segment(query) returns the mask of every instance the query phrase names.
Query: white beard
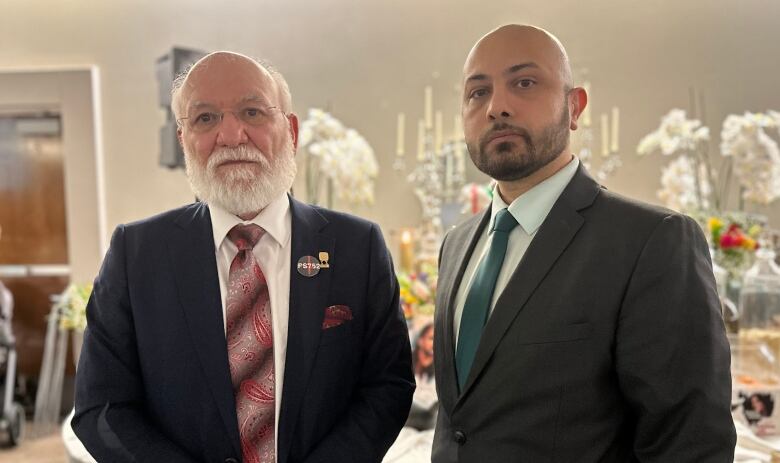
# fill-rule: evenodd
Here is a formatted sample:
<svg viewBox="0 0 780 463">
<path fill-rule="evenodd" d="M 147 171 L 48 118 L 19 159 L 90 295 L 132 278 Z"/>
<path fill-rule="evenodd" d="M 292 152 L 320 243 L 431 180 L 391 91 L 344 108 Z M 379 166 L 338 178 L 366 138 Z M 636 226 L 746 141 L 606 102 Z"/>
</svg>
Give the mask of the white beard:
<svg viewBox="0 0 780 463">
<path fill-rule="evenodd" d="M 200 200 L 217 206 L 237 216 L 260 212 L 271 202 L 291 188 L 297 171 L 292 140 L 288 140 L 282 152 L 278 153 L 270 159 L 257 149 L 244 145 L 233 148 L 216 148 L 209 157 L 205 167 L 185 149 L 186 172 L 192 191 Z M 242 165 L 219 167 L 224 161 L 253 161 L 259 165 Z"/>
</svg>

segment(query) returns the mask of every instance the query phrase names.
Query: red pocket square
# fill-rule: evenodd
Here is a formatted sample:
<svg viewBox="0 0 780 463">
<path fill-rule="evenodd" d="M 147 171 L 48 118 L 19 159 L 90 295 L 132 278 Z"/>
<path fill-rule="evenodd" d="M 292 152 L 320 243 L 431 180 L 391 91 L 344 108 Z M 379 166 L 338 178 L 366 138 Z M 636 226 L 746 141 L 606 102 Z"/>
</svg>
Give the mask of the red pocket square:
<svg viewBox="0 0 780 463">
<path fill-rule="evenodd" d="M 353 318 L 351 309 L 345 305 L 334 305 L 326 308 L 325 311 L 325 316 L 322 325 L 323 330 L 338 326 Z"/>
</svg>

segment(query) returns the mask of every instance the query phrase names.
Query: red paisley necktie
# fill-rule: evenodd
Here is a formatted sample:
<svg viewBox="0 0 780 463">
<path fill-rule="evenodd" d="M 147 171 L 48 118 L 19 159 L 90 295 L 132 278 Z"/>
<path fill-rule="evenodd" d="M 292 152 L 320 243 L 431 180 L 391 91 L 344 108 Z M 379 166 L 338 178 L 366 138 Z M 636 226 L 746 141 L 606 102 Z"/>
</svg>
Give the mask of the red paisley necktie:
<svg viewBox="0 0 780 463">
<path fill-rule="evenodd" d="M 275 463 L 275 383 L 271 307 L 266 279 L 251 250 L 265 232 L 260 226 L 251 225 L 237 225 L 229 231 L 228 237 L 239 249 L 231 264 L 229 272 L 228 293 L 226 300 L 227 344 L 231 377 L 234 390 L 243 459 L 244 463 Z"/>
</svg>

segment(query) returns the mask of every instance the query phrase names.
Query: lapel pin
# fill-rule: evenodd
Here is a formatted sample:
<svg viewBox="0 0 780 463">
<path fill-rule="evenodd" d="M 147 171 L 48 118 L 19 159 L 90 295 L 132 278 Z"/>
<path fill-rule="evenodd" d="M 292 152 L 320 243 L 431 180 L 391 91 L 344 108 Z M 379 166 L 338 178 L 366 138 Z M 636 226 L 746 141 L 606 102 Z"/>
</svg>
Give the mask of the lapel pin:
<svg viewBox="0 0 780 463">
<path fill-rule="evenodd" d="M 318 274 L 320 270 L 321 265 L 319 260 L 312 256 L 303 256 L 298 260 L 297 265 L 297 270 L 300 275 L 307 277 L 312 277 Z"/>
<path fill-rule="evenodd" d="M 325 269 L 329 268 L 329 253 L 324 251 L 320 251 L 319 253 L 320 267 L 321 269 Z"/>
</svg>

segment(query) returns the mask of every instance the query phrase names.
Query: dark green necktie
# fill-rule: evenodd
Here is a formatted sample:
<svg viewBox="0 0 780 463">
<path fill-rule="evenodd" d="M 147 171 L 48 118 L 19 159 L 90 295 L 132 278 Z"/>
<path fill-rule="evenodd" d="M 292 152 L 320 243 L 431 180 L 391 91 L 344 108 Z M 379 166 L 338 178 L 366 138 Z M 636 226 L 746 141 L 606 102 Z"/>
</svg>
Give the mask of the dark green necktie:
<svg viewBox="0 0 780 463">
<path fill-rule="evenodd" d="M 492 230 L 492 238 L 488 252 L 479 264 L 474 276 L 465 301 L 460 324 L 456 354 L 456 366 L 459 389 L 464 386 L 474 359 L 479 343 L 484 325 L 487 321 L 497 279 L 503 263 L 507 247 L 508 236 L 511 231 L 518 223 L 506 208 L 497 212 Z"/>
</svg>

